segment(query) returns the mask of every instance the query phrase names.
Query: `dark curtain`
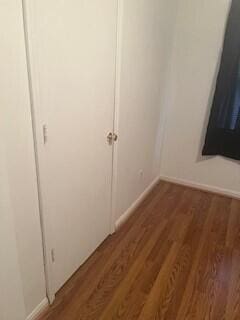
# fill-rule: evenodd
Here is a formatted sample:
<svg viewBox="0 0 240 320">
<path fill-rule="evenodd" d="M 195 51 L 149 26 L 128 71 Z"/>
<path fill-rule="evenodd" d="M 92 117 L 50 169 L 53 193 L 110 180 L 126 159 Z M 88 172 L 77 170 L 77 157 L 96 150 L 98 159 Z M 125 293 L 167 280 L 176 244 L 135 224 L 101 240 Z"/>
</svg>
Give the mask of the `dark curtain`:
<svg viewBox="0 0 240 320">
<path fill-rule="evenodd" d="M 203 150 L 203 155 L 221 155 L 238 160 L 240 160 L 240 0 L 233 0 L 231 6 L 230 13 L 228 19 L 223 50 L 219 73 L 218 75 L 215 93 L 211 112 L 209 122 L 205 143 Z"/>
</svg>

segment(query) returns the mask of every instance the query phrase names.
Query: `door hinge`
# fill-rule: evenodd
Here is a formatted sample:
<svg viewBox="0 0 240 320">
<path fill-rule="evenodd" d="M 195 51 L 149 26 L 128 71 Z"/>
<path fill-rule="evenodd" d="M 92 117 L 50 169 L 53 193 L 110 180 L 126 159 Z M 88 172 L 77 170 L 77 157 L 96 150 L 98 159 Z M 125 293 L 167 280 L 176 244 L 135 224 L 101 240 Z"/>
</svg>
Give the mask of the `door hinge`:
<svg viewBox="0 0 240 320">
<path fill-rule="evenodd" d="M 51 258 L 53 264 L 55 261 L 55 250 L 53 249 L 51 249 Z"/>
<path fill-rule="evenodd" d="M 46 144 L 48 139 L 47 130 L 47 126 L 45 123 L 43 126 L 43 143 Z"/>
</svg>

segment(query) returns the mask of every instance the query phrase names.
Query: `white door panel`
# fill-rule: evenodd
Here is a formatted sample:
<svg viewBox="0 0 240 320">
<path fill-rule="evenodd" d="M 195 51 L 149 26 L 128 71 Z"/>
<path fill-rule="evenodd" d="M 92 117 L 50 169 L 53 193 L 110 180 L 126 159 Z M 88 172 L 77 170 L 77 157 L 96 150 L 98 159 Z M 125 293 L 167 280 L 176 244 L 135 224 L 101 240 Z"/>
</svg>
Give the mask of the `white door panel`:
<svg viewBox="0 0 240 320">
<path fill-rule="evenodd" d="M 104 239 L 110 233 L 112 160 L 112 148 L 107 142 L 107 134 L 113 127 L 116 39 L 117 9 L 117 0 L 39 0 L 33 1 L 27 0 L 27 13 L 30 55 L 35 109 L 37 126 L 37 138 L 39 147 L 40 175 L 44 213 L 44 217 L 52 224 L 52 241 L 55 252 L 55 262 L 52 267 L 55 280 L 55 291 L 57 291 Z M 41 131 L 41 125 L 46 125 L 46 142 L 44 146 Z"/>
</svg>

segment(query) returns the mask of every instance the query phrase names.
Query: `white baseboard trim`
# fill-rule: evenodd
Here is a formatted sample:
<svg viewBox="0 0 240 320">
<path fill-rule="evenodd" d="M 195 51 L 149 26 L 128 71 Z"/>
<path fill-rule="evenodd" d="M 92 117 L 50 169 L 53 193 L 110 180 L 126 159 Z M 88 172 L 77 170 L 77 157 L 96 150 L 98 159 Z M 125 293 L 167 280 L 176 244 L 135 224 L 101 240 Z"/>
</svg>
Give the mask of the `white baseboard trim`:
<svg viewBox="0 0 240 320">
<path fill-rule="evenodd" d="M 233 198 L 239 200 L 240 198 L 240 193 L 230 190 L 225 189 L 210 185 L 202 184 L 196 182 L 167 176 L 162 175 L 160 176 L 160 180 L 161 180 L 176 184 L 181 185 L 195 189 L 213 193 L 215 194 Z"/>
<path fill-rule="evenodd" d="M 36 320 L 38 316 L 39 317 L 41 313 L 45 311 L 49 305 L 48 299 L 46 298 L 44 298 L 44 299 L 33 311 L 26 319 L 27 320 Z"/>
<path fill-rule="evenodd" d="M 130 207 L 116 222 L 115 225 L 115 231 L 117 231 L 129 218 L 135 211 L 139 206 L 145 199 L 153 189 L 160 180 L 160 177 L 157 177 L 145 190 L 139 197 Z"/>
</svg>

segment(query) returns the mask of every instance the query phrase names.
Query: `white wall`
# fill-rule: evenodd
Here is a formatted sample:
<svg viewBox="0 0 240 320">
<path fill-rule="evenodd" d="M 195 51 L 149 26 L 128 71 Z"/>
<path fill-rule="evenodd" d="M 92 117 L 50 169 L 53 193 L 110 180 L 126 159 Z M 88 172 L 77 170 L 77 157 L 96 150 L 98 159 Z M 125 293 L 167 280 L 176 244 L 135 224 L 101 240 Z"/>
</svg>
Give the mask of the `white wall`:
<svg viewBox="0 0 240 320">
<path fill-rule="evenodd" d="M 176 0 L 167 1 L 163 0 L 121 0 L 120 5 L 120 32 L 119 45 L 117 94 L 116 100 L 117 116 L 116 131 L 120 137 L 116 146 L 117 155 L 115 160 L 117 176 L 117 181 L 115 187 L 115 216 L 116 220 L 125 212 L 159 174 L 160 160 L 159 119 L 162 100 L 171 49 L 176 9 Z"/>
<path fill-rule="evenodd" d="M 1 135 L 6 143 L 5 155 L 6 159 L 6 175 L 8 176 L 9 190 L 9 196 L 12 209 L 15 228 L 16 233 L 17 249 L 19 259 L 19 271 L 22 285 L 26 316 L 46 297 L 45 286 L 41 237 L 36 176 L 30 106 L 28 84 L 24 39 L 24 34 L 21 3 L 21 0 L 4 0 L 0 2 L 0 41 L 1 45 L 0 56 L 1 65 L 0 80 L 0 119 Z M 15 293 L 13 291 L 11 296 L 6 295 L 10 292 L 4 291 L 4 299 L 12 300 Z M 3 239 L 11 252 L 13 249 L 8 239 Z M 11 266 L 17 270 L 18 266 Z"/>
<path fill-rule="evenodd" d="M 218 63 L 223 42 L 224 31 L 229 8 L 230 0 L 203 0 L 199 1 L 185 0 L 181 0 L 178 13 L 176 27 L 172 61 L 170 79 L 167 94 L 168 98 L 166 102 L 167 116 L 165 128 L 165 135 L 162 158 L 161 173 L 164 177 L 205 185 L 216 188 L 224 189 L 228 192 L 235 194 L 240 193 L 240 178 L 239 163 L 221 157 L 207 158 L 202 158 L 200 155 L 206 129 L 216 75 Z"/>
<path fill-rule="evenodd" d="M 25 310 L 22 287 L 20 268 L 19 264 L 15 231 L 13 214 L 10 202 L 9 193 L 9 187 L 6 166 L 4 144 L 1 127 L 0 125 L 0 193 L 0 259 L 1 263 L 0 272 L 0 320 L 25 320 Z"/>
</svg>

